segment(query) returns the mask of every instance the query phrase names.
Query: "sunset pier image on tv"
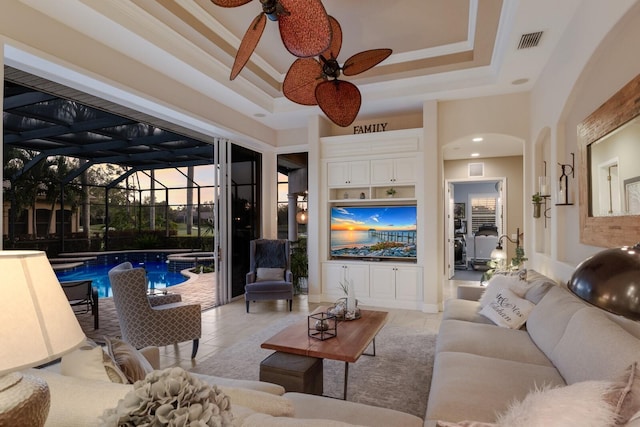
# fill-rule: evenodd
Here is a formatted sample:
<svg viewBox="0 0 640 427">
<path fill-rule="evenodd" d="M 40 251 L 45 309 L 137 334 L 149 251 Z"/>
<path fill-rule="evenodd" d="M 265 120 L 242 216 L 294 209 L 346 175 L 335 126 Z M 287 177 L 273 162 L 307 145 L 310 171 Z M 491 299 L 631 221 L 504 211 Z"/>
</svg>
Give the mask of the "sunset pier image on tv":
<svg viewBox="0 0 640 427">
<path fill-rule="evenodd" d="M 417 256 L 416 252 L 417 236 L 417 209 L 415 205 L 409 206 L 343 206 L 331 208 L 330 251 L 331 257 L 377 259 L 400 259 L 415 260 Z"/>
</svg>

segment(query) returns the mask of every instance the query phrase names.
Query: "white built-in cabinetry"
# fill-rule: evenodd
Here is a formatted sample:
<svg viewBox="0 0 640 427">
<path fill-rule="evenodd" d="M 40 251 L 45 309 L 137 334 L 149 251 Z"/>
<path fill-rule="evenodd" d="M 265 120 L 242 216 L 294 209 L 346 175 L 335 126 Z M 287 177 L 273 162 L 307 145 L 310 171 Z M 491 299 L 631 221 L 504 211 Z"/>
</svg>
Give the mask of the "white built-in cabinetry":
<svg viewBox="0 0 640 427">
<path fill-rule="evenodd" d="M 404 264 L 395 264 L 380 263 L 370 265 L 369 271 L 370 277 L 370 294 L 371 298 L 378 300 L 392 300 L 415 301 L 421 296 L 420 288 L 422 281 L 422 269 Z"/>
<path fill-rule="evenodd" d="M 351 282 L 353 286 L 356 298 L 361 299 L 365 298 L 369 296 L 369 280 L 370 274 L 369 266 L 362 262 L 327 262 L 323 264 L 323 275 L 325 276 L 327 285 L 324 293 L 335 299 L 346 296 L 339 285 L 343 283 Z"/>
<path fill-rule="evenodd" d="M 418 256 L 416 260 L 355 260 L 333 259 L 329 256 L 330 222 L 329 215 L 332 207 L 347 204 L 351 206 L 390 204 L 416 204 L 418 208 L 418 232 L 424 220 L 422 202 L 420 195 L 423 190 L 422 175 L 423 156 L 421 129 L 320 138 L 321 167 L 320 186 L 320 202 L 327 215 L 321 222 L 320 248 L 322 295 L 325 300 L 333 300 L 345 296 L 339 284 L 349 281 L 353 284 L 356 297 L 362 304 L 403 308 L 420 308 L 423 297 L 423 266 L 421 242 L 422 236 L 418 234 Z M 391 187 L 396 191 L 392 196 L 386 194 Z"/>
<path fill-rule="evenodd" d="M 336 187 L 348 185 L 368 185 L 370 178 L 370 161 L 340 161 L 338 162 L 332 162 L 328 164 L 328 185 L 332 187 Z"/>
<path fill-rule="evenodd" d="M 404 157 L 403 158 L 371 160 L 371 177 L 370 181 L 372 185 L 378 185 L 385 184 L 389 185 L 406 184 L 415 184 L 416 180 L 416 159 L 412 157 L 408 158 Z"/>
</svg>

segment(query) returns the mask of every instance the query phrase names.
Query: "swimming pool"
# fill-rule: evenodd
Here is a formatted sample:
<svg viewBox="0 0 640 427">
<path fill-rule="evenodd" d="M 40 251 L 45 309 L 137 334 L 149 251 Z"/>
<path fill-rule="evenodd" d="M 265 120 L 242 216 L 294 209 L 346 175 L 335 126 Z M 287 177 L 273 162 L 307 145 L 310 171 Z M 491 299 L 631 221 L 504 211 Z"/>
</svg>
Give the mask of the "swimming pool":
<svg viewBox="0 0 640 427">
<path fill-rule="evenodd" d="M 110 265 L 88 265 L 76 268 L 72 271 L 66 271 L 56 272 L 59 281 L 69 281 L 91 279 L 94 285 L 98 290 L 99 298 L 109 297 L 113 296 L 111 291 L 110 284 L 108 277 L 108 271 L 118 264 Z M 168 271 L 166 262 L 147 262 L 143 263 L 133 263 L 134 267 L 143 267 L 146 269 L 149 282 L 148 289 L 161 289 L 185 282 L 187 278 L 178 272 L 172 272 Z"/>
</svg>

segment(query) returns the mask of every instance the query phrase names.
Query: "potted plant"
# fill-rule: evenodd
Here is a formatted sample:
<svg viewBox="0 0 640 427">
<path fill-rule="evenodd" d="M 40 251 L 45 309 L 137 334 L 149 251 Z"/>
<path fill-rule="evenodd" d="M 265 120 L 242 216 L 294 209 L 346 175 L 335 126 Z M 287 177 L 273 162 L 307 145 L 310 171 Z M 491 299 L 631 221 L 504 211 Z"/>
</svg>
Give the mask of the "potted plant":
<svg viewBox="0 0 640 427">
<path fill-rule="evenodd" d="M 291 262 L 291 270 L 293 275 L 294 285 L 294 291 L 298 294 L 301 292 L 302 284 L 306 283 L 308 275 L 307 237 L 301 237 L 292 245 Z"/>
<path fill-rule="evenodd" d="M 538 219 L 541 215 L 541 205 L 543 201 L 543 198 L 538 191 L 536 193 L 532 195 L 532 201 L 534 210 L 533 211 L 533 217 Z"/>
<path fill-rule="evenodd" d="M 386 195 L 387 193 L 388 197 L 392 197 L 396 194 L 396 190 L 394 188 L 390 188 L 386 190 Z"/>
</svg>

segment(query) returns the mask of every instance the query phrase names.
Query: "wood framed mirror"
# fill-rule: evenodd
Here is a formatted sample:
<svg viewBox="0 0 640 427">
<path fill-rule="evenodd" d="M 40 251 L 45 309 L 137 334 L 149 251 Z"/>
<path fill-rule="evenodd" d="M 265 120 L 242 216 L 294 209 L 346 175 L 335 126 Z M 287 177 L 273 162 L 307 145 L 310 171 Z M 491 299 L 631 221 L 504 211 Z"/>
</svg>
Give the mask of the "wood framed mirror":
<svg viewBox="0 0 640 427">
<path fill-rule="evenodd" d="M 639 74 L 578 125 L 580 238 L 581 243 L 609 248 L 630 245 L 640 242 L 640 155 L 640 74 Z"/>
</svg>

